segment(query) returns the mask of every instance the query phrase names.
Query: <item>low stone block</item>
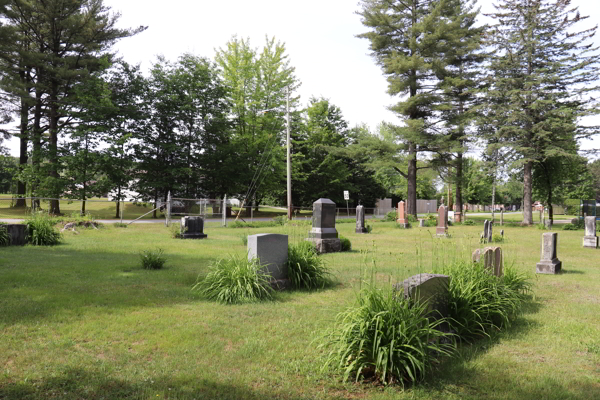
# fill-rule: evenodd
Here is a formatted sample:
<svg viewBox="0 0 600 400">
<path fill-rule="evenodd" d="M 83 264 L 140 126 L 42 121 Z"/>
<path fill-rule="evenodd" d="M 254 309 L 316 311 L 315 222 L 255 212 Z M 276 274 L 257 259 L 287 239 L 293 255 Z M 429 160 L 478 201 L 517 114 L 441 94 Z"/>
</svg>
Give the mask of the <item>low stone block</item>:
<svg viewBox="0 0 600 400">
<path fill-rule="evenodd" d="M 419 219 L 419 227 L 426 227 L 426 223 L 425 219 Z"/>
<path fill-rule="evenodd" d="M 17 246 L 22 246 L 26 244 L 26 230 L 27 226 L 23 224 L 8 224 L 3 226 L 7 231 L 11 238 L 10 245 Z"/>
<path fill-rule="evenodd" d="M 202 239 L 208 237 L 203 232 L 204 221 L 202 217 L 196 216 L 187 216 L 181 218 L 181 224 L 180 229 L 182 239 Z"/>
<path fill-rule="evenodd" d="M 316 251 L 320 254 L 337 252 L 341 252 L 341 243 L 340 239 L 325 239 L 309 238 L 305 240 L 313 242 L 316 248 Z"/>
<path fill-rule="evenodd" d="M 428 303 L 427 311 L 433 318 L 446 317 L 448 314 L 448 290 L 450 277 L 445 275 L 423 273 L 410 277 L 402 282 L 394 285 L 394 290 L 398 292 L 402 291 L 403 295 L 405 299 L 417 300 L 421 303 Z"/>
<path fill-rule="evenodd" d="M 588 248 L 597 248 L 598 246 L 598 237 L 596 236 L 584 236 L 583 241 L 583 247 Z"/>
<path fill-rule="evenodd" d="M 288 250 L 288 236 L 279 234 L 259 234 L 248 236 L 247 248 L 249 260 L 257 258 L 264 269 L 274 280 L 284 280 L 288 278 L 287 272 Z"/>
</svg>

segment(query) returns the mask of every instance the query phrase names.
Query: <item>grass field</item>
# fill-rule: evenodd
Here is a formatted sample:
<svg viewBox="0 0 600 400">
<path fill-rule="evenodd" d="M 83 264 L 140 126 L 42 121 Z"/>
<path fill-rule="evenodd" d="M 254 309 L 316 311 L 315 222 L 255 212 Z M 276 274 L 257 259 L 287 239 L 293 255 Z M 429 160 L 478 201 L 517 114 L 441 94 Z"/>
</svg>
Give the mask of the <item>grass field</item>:
<svg viewBox="0 0 600 400">
<path fill-rule="evenodd" d="M 323 353 L 316 347 L 323 332 L 331 326 L 337 313 L 353 304 L 363 278 L 376 280 L 379 285 L 389 285 L 419 272 L 434 272 L 455 258 L 467 258 L 477 246 L 481 226 L 450 226 L 451 239 L 434 238 L 435 228 L 396 229 L 392 223 L 372 222 L 372 234 L 354 234 L 354 224 L 338 224 L 339 232 L 352 240 L 353 252 L 323 255 L 338 283 L 328 290 L 279 293 L 274 301 L 250 305 L 224 306 L 201 299 L 189 289 L 215 258 L 246 252 L 241 235 L 270 232 L 288 234 L 291 242 L 304 239 L 309 228 L 305 225 L 255 229 L 222 228 L 210 223 L 204 228 L 209 238 L 199 241 L 172 240 L 169 229 L 160 224 L 132 225 L 125 229 L 107 225 L 99 230 L 80 230 L 80 234 L 65 233 L 63 244 L 49 248 L 27 246 L 0 249 L 0 399 L 377 399 L 562 399 L 584 400 L 600 398 L 600 250 L 582 249 L 582 231 L 559 231 L 558 256 L 563 263 L 564 274 L 553 276 L 534 276 L 535 266 L 540 256 L 541 231 L 536 228 L 505 227 L 506 242 L 502 244 L 506 261 L 532 276 L 535 295 L 513 327 L 491 338 L 461 347 L 459 357 L 442 362 L 424 382 L 412 388 L 386 387 L 365 383 L 342 383 L 339 374 L 321 369 Z M 163 248 L 168 259 L 165 269 L 152 271 L 139 268 L 139 251 Z"/>
</svg>

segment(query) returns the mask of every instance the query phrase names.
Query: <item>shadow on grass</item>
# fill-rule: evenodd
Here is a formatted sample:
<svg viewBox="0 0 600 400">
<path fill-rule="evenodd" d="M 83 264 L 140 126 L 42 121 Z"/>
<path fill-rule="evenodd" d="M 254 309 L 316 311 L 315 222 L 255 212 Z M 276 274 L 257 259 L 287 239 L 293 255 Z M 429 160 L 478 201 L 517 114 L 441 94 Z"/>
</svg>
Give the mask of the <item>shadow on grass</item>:
<svg viewBox="0 0 600 400">
<path fill-rule="evenodd" d="M 584 274 L 586 273 L 580 270 L 562 269 L 561 270 L 560 274 Z"/>
<path fill-rule="evenodd" d="M 253 400 L 263 400 L 278 399 L 283 397 L 271 392 L 270 388 L 256 389 L 233 382 L 218 382 L 200 378 L 190 377 L 186 379 L 175 379 L 163 376 L 149 378 L 145 381 L 132 382 L 110 376 L 100 370 L 89 370 L 81 368 L 70 368 L 53 376 L 44 378 L 40 380 L 30 380 L 25 382 L 11 383 L 0 381 L 0 399 L 11 400 L 58 399 L 64 400 L 137 399 L 176 399 L 180 400 L 193 399 L 236 400 L 240 399 Z M 313 398 L 309 396 L 290 396 L 286 393 L 285 398 L 291 400 L 307 400 Z"/>
</svg>

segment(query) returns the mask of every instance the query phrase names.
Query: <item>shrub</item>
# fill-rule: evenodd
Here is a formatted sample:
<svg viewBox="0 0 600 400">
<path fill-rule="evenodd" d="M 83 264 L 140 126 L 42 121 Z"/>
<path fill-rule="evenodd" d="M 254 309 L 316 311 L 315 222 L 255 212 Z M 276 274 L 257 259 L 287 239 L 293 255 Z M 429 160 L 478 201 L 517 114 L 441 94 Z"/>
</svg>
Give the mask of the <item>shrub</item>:
<svg viewBox="0 0 600 400">
<path fill-rule="evenodd" d="M 6 246 L 10 245 L 11 241 L 11 237 L 6 228 L 4 227 L 0 224 L 0 246 Z"/>
<path fill-rule="evenodd" d="M 171 224 L 170 230 L 171 234 L 171 237 L 175 239 L 179 239 L 182 238 L 181 229 L 181 225 L 179 224 Z"/>
<path fill-rule="evenodd" d="M 492 242 L 500 243 L 504 242 L 504 237 L 502 235 L 498 234 L 493 234 L 492 238 Z"/>
<path fill-rule="evenodd" d="M 428 227 L 436 227 L 437 225 L 437 218 L 431 219 L 428 218 L 425 222 L 425 226 Z"/>
<path fill-rule="evenodd" d="M 581 230 L 585 228 L 585 223 L 583 219 L 577 219 L 577 222 L 575 223 L 571 223 L 563 225 L 563 230 Z M 597 229 L 599 225 L 600 227 L 600 224 L 597 224 Z"/>
<path fill-rule="evenodd" d="M 326 333 L 325 340 L 321 346 L 330 349 L 324 366 L 332 366 L 342 371 L 346 380 L 351 376 L 358 380 L 362 377 L 375 379 L 383 383 L 398 382 L 402 384 L 406 382 L 415 382 L 423 378 L 430 368 L 435 357 L 454 354 L 455 344 L 440 339 L 448 338 L 450 334 L 442 332 L 436 328 L 443 323 L 443 319 L 431 323 L 425 316 L 426 306 L 409 302 L 395 296 L 391 290 L 381 291 L 371 286 L 360 291 L 356 305 L 337 315 L 334 327 Z"/>
<path fill-rule="evenodd" d="M 117 228 L 126 228 L 129 226 L 126 223 L 116 222 L 112 225 Z"/>
<path fill-rule="evenodd" d="M 347 238 L 341 235 L 339 237 L 341 244 L 341 250 L 342 252 L 351 251 L 352 247 L 351 241 Z"/>
<path fill-rule="evenodd" d="M 373 228 L 371 225 L 367 224 L 366 223 L 366 227 L 367 233 L 371 233 Z"/>
<path fill-rule="evenodd" d="M 147 269 L 162 269 L 167 259 L 163 255 L 164 251 L 160 248 L 156 250 L 149 250 L 140 252 L 141 264 L 142 268 Z"/>
<path fill-rule="evenodd" d="M 493 331 L 510 326 L 511 320 L 518 314 L 524 300 L 524 291 L 530 287 L 529 279 L 524 275 L 519 275 L 510 267 L 506 268 L 504 277 L 497 277 L 485 269 L 482 263 L 456 263 L 444 269 L 443 273 L 450 276 L 448 309 L 450 325 L 460 338 L 469 341 L 476 337 L 489 335 Z"/>
<path fill-rule="evenodd" d="M 322 288 L 331 284 L 331 275 L 322 258 L 317 253 L 313 243 L 305 241 L 288 246 L 288 275 L 292 287 L 296 289 L 309 289 Z"/>
<path fill-rule="evenodd" d="M 26 222 L 27 228 L 26 241 L 32 245 L 47 246 L 55 245 L 61 242 L 61 233 L 55 228 L 56 220 L 43 212 L 39 212 L 32 215 Z"/>
<path fill-rule="evenodd" d="M 281 226 L 285 225 L 288 220 L 287 216 L 286 215 L 282 215 L 273 218 L 273 221 L 276 225 Z"/>
<path fill-rule="evenodd" d="M 469 226 L 473 226 L 475 225 L 475 221 L 471 220 L 467 220 L 462 222 L 462 225 Z"/>
<path fill-rule="evenodd" d="M 407 214 L 406 218 L 409 223 L 417 223 L 418 221 L 418 220 L 415 216 L 411 214 Z"/>
<path fill-rule="evenodd" d="M 204 279 L 197 282 L 192 289 L 199 290 L 202 295 L 208 299 L 217 301 L 226 304 L 235 304 L 255 302 L 266 299 L 272 299 L 273 288 L 270 285 L 270 277 L 262 268 L 257 259 L 247 260 L 247 258 L 238 256 L 232 256 L 228 258 L 217 260 L 214 264 L 209 267 L 210 271 Z"/>
<path fill-rule="evenodd" d="M 385 221 L 392 222 L 392 221 L 396 221 L 397 217 L 396 219 L 397 214 L 395 210 L 387 213 L 385 217 Z"/>
<path fill-rule="evenodd" d="M 240 238 L 244 246 L 247 246 L 248 238 L 248 237 L 247 233 L 243 233 L 245 234 L 240 235 Z"/>
</svg>

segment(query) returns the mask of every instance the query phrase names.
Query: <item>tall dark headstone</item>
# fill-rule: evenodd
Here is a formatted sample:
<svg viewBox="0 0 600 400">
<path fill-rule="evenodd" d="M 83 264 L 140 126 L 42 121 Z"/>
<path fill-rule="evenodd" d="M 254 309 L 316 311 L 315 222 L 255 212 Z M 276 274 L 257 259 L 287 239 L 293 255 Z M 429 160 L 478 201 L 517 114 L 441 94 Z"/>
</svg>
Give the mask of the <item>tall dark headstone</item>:
<svg viewBox="0 0 600 400">
<path fill-rule="evenodd" d="M 191 217 L 192 216 L 181 217 L 181 237 L 184 239 L 202 239 L 207 237 L 207 235 L 203 233 L 204 221 L 202 217 L 197 216 Z"/>
<path fill-rule="evenodd" d="M 361 234 L 365 233 L 369 233 L 365 225 L 365 217 L 364 206 L 360 205 L 356 207 L 356 228 L 355 232 Z"/>
<path fill-rule="evenodd" d="M 341 243 L 338 237 L 338 233 L 335 227 L 336 205 L 334 202 L 329 199 L 321 198 L 313 203 L 313 224 L 310 232 L 310 236 L 308 240 L 313 241 L 319 253 L 324 253 L 337 252 L 341 251 Z"/>
</svg>

